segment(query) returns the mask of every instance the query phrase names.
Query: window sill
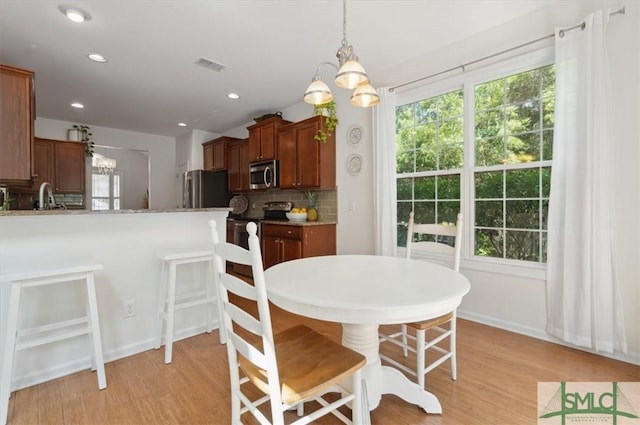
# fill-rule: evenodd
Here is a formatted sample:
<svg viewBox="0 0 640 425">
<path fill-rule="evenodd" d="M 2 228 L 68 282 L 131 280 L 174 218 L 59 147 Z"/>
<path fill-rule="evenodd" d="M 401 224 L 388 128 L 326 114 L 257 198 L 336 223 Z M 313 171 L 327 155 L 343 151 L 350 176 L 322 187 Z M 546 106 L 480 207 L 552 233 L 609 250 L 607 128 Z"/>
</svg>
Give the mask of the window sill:
<svg viewBox="0 0 640 425">
<path fill-rule="evenodd" d="M 477 271 L 526 278 L 544 281 L 546 280 L 546 264 L 529 263 L 515 260 L 503 260 L 494 258 L 476 257 L 472 258 L 461 258 L 460 265 L 461 270 Z M 411 257 L 418 259 L 422 259 L 445 265 L 451 267 L 450 257 L 430 253 L 414 252 Z M 397 247 L 397 254 L 400 258 L 405 256 L 405 247 Z"/>
</svg>

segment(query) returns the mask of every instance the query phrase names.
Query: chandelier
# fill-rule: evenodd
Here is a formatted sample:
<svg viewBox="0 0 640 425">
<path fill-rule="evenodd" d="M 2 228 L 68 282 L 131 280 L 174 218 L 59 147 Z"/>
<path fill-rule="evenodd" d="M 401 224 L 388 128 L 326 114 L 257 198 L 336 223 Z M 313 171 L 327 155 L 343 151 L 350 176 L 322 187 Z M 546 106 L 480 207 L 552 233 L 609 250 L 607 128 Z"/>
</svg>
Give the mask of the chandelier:
<svg viewBox="0 0 640 425">
<path fill-rule="evenodd" d="M 351 104 L 361 107 L 366 107 L 373 106 L 379 103 L 379 97 L 374 87 L 369 83 L 369 79 L 363 67 L 358 61 L 358 57 L 354 54 L 353 47 L 347 42 L 346 35 L 346 0 L 343 0 L 343 37 L 341 45 L 336 54 L 339 63 L 339 67 L 330 62 L 322 62 L 317 68 L 311 83 L 304 94 L 304 101 L 314 105 L 318 105 L 326 103 L 334 99 L 330 89 L 320 76 L 319 72 L 322 66 L 327 65 L 331 66 L 336 69 L 337 73 L 334 81 L 338 87 L 350 89 L 355 89 L 351 97 Z"/>
<path fill-rule="evenodd" d="M 113 172 L 116 167 L 116 159 L 109 158 L 94 152 L 92 160 L 92 166 L 97 168 L 101 174 L 109 174 L 113 173 Z"/>
</svg>

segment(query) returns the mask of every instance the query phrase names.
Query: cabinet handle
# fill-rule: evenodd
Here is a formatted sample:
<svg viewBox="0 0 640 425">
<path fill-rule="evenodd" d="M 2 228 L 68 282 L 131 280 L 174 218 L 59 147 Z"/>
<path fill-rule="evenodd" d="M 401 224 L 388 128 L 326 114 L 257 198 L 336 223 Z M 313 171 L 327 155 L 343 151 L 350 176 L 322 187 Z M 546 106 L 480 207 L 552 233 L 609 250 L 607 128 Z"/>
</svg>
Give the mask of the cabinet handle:
<svg viewBox="0 0 640 425">
<path fill-rule="evenodd" d="M 288 234 L 292 234 L 292 231 L 287 231 Z"/>
</svg>

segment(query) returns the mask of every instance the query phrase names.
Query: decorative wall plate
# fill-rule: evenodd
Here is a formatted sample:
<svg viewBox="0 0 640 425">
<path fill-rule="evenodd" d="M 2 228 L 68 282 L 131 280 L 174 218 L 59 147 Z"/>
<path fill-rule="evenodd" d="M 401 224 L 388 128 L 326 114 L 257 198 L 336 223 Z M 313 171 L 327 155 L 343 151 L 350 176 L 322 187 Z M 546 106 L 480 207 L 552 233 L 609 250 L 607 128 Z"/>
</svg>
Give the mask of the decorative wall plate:
<svg viewBox="0 0 640 425">
<path fill-rule="evenodd" d="M 353 125 L 348 129 L 347 136 L 347 140 L 348 144 L 355 147 L 358 146 L 362 139 L 363 135 L 363 128 L 359 125 Z"/>
<path fill-rule="evenodd" d="M 361 172 L 363 159 L 361 155 L 357 154 L 353 154 L 348 157 L 347 162 L 347 171 L 352 175 L 357 175 Z"/>
</svg>

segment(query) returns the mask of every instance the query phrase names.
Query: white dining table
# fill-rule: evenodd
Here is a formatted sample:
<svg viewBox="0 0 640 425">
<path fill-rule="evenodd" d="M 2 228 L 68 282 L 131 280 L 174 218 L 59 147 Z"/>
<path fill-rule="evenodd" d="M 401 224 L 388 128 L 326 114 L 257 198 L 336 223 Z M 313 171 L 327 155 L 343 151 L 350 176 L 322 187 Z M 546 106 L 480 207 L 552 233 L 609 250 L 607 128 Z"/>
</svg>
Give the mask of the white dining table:
<svg viewBox="0 0 640 425">
<path fill-rule="evenodd" d="M 462 274 L 446 267 L 425 261 L 372 255 L 336 255 L 306 258 L 280 263 L 264 271 L 269 300 L 278 307 L 301 316 L 342 324 L 342 344 L 364 355 L 368 361 L 363 372 L 370 411 L 376 409 L 383 394 L 394 394 L 408 402 L 419 406 L 429 413 L 442 413 L 442 408 L 436 396 L 420 387 L 395 368 L 382 366 L 379 354 L 378 326 L 386 324 L 398 324 L 430 319 L 451 312 L 459 306 L 463 297 L 470 289 L 469 280 Z"/>
</svg>

